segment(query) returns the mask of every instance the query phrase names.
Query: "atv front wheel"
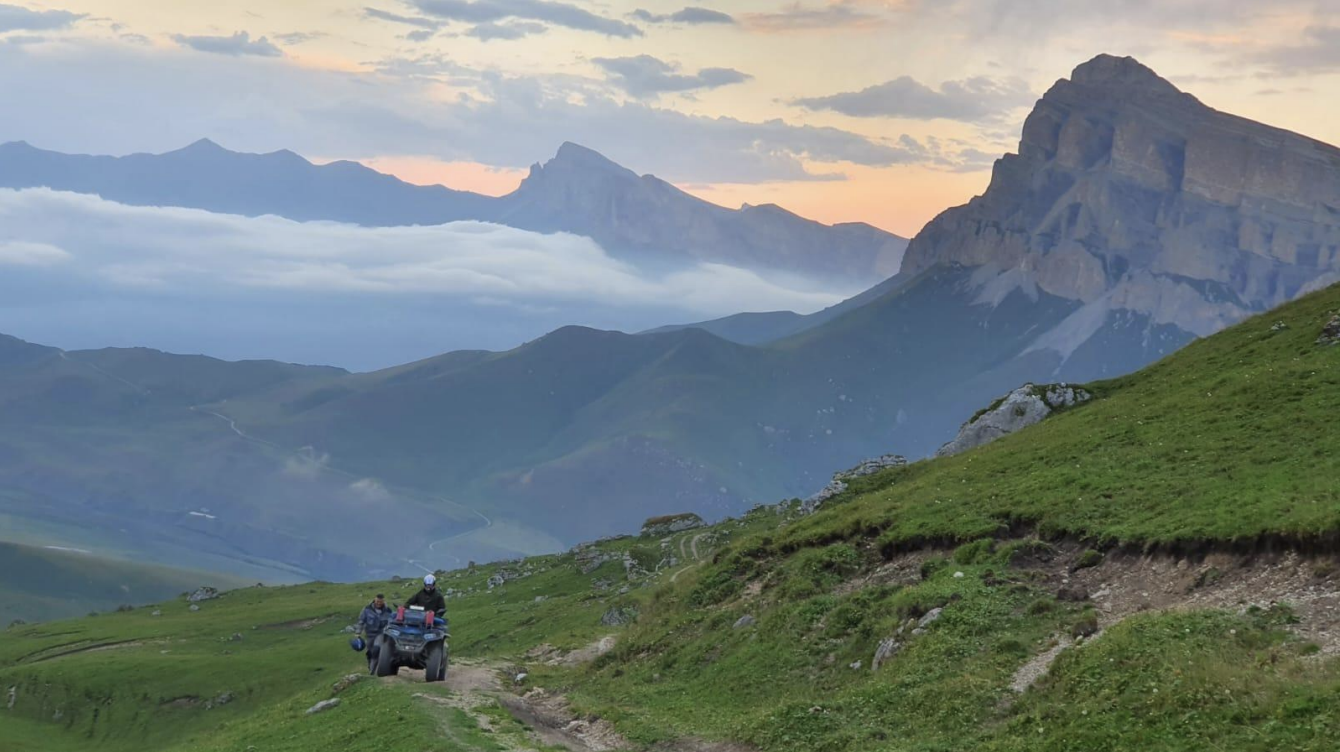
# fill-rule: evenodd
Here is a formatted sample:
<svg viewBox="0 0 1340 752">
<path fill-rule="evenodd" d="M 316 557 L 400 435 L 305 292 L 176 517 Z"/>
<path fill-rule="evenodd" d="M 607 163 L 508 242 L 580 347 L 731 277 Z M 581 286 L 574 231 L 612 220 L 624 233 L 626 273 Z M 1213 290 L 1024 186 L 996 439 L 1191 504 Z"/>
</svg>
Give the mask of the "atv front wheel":
<svg viewBox="0 0 1340 752">
<path fill-rule="evenodd" d="M 427 682 L 440 682 L 445 679 L 446 669 L 446 657 L 442 642 L 434 642 L 427 647 L 425 653 L 425 678 Z"/>
<path fill-rule="evenodd" d="M 398 672 L 398 666 L 396 666 L 394 661 L 396 650 L 394 643 L 383 637 L 380 641 L 377 652 L 377 660 L 374 672 L 376 676 L 381 677 L 392 676 Z"/>
</svg>

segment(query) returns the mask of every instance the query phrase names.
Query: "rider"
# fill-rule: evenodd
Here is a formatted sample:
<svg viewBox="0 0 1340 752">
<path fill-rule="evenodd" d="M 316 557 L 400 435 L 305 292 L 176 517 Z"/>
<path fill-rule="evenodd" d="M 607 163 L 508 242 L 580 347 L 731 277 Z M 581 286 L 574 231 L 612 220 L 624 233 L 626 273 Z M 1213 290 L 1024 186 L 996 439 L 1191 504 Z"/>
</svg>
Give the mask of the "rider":
<svg viewBox="0 0 1340 752">
<path fill-rule="evenodd" d="M 383 593 L 378 593 L 372 601 L 362 611 L 359 618 L 359 629 L 365 639 L 366 645 L 366 653 L 369 659 L 374 658 L 377 640 L 391 618 L 393 610 L 386 604 Z"/>
<path fill-rule="evenodd" d="M 419 606 L 441 618 L 445 618 L 446 605 L 444 597 L 436 587 L 436 578 L 431 573 L 423 577 L 423 588 L 414 594 L 406 603 L 406 607 Z"/>
</svg>

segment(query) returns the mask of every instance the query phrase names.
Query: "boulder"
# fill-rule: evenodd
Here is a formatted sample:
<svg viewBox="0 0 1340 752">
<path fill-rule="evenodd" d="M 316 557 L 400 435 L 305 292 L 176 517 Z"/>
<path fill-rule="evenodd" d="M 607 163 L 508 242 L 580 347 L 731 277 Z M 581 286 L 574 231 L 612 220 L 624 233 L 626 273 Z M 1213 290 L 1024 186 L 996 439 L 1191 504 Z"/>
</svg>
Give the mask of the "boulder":
<svg viewBox="0 0 1340 752">
<path fill-rule="evenodd" d="M 888 638 L 880 642 L 875 653 L 871 663 L 871 671 L 878 671 L 881 665 L 894 656 L 901 648 L 901 644 L 893 638 Z"/>
<path fill-rule="evenodd" d="M 756 622 L 756 618 L 751 615 L 747 614 L 742 616 L 734 623 L 732 628 L 736 630 L 753 626 Z"/>
<path fill-rule="evenodd" d="M 333 698 L 331 699 L 319 702 L 307 710 L 305 714 L 310 715 L 317 714 L 336 707 L 341 704 L 340 698 Z"/>
<path fill-rule="evenodd" d="M 362 679 L 362 674 L 352 673 L 345 676 L 333 684 L 332 690 L 337 694 L 349 688 Z"/>
<path fill-rule="evenodd" d="M 1323 329 L 1315 343 L 1320 346 L 1332 346 L 1340 343 L 1340 313 L 1335 313 L 1330 319 Z"/>
<path fill-rule="evenodd" d="M 203 586 L 198 588 L 188 596 L 188 601 L 192 603 L 196 603 L 217 598 L 220 596 L 219 591 L 213 587 Z"/>
<path fill-rule="evenodd" d="M 1065 384 L 1037 385 L 1029 383 L 1007 394 L 963 424 L 955 438 L 941 447 L 936 453 L 937 457 L 951 456 L 989 443 L 999 438 L 1040 422 L 1056 411 L 1089 401 L 1093 396 L 1085 390 Z"/>
<path fill-rule="evenodd" d="M 617 606 L 608 610 L 601 618 L 601 624 L 607 626 L 622 626 L 630 623 L 636 620 L 638 613 L 637 609 L 629 606 L 621 607 Z"/>
</svg>

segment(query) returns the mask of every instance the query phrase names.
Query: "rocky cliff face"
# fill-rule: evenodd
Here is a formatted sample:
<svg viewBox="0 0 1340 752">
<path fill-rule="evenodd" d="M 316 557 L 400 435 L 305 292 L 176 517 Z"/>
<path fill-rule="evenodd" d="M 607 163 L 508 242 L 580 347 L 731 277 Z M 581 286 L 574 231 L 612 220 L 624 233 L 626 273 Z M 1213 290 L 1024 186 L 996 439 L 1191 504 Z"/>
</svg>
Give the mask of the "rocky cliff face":
<svg viewBox="0 0 1340 752">
<path fill-rule="evenodd" d="M 966 205 L 943 212 L 910 244 L 903 269 L 912 275 L 939 263 L 974 267 L 973 283 L 979 303 L 995 303 L 1014 290 L 1045 293 L 1084 304 L 1070 318 L 1040 338 L 1035 348 L 1068 355 L 1121 314 L 1136 314 L 1152 326 L 1167 325 L 1203 337 L 1241 318 L 1340 279 L 1340 150 L 1308 138 L 1212 110 L 1131 58 L 1099 57 L 1077 68 L 1069 80 L 1058 81 L 1038 103 L 1024 125 L 1018 153 L 997 160 L 989 190 Z"/>
</svg>

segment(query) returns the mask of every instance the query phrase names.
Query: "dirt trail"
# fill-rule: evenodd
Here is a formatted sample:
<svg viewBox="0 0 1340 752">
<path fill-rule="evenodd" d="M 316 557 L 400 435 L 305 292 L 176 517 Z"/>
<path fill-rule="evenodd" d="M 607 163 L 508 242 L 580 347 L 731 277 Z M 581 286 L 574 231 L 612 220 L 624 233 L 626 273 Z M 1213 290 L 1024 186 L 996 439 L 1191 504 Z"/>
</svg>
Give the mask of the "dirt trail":
<svg viewBox="0 0 1340 752">
<path fill-rule="evenodd" d="M 578 752 L 600 752 L 633 748 L 605 721 L 576 718 L 562 695 L 550 694 L 541 689 L 532 689 L 522 697 L 506 689 L 500 677 L 500 667 L 491 663 L 453 662 L 449 667 L 445 687 L 449 691 L 444 694 L 428 690 L 442 685 L 423 684 L 423 671 L 402 669 L 397 676 L 383 680 L 422 685 L 426 691 L 413 693 L 414 699 L 444 708 L 459 709 L 472 717 L 480 729 L 487 732 L 489 741 L 499 745 L 509 752 L 526 752 L 558 747 Z M 528 730 L 523 735 L 500 733 L 495 721 L 485 711 L 497 707 L 503 708 Z M 444 719 L 443 733 L 467 750 L 474 747 L 462 732 Z"/>
</svg>

